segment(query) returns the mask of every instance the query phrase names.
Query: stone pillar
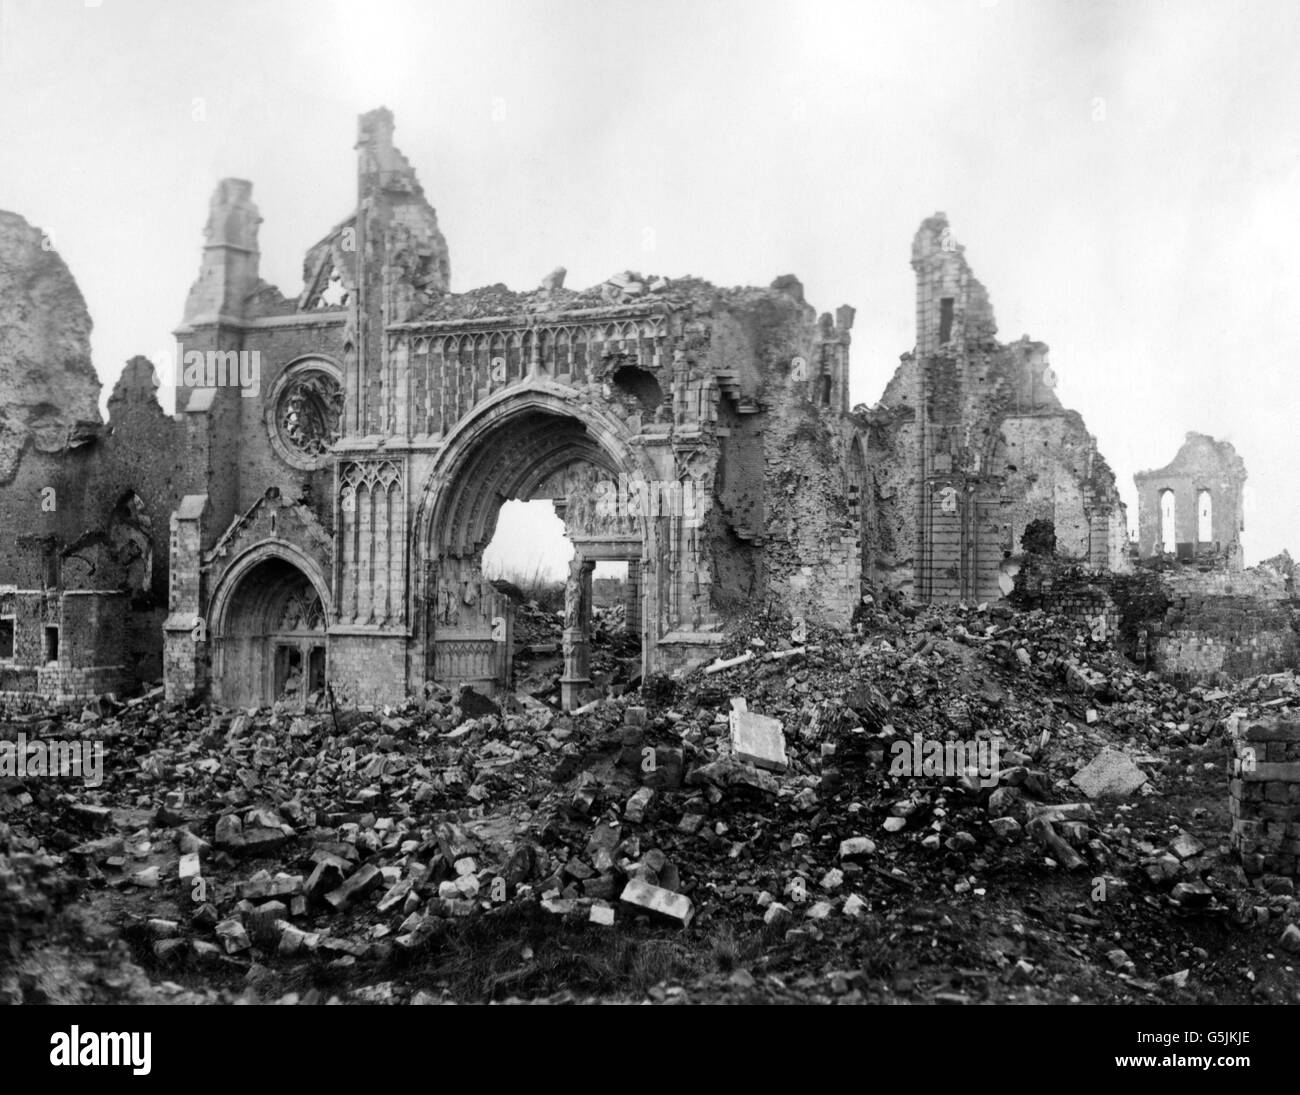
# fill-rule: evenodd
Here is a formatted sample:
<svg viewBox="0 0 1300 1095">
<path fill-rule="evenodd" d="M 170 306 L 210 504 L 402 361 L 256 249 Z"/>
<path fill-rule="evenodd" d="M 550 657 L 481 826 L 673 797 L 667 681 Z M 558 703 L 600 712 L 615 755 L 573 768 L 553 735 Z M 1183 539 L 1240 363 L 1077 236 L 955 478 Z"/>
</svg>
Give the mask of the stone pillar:
<svg viewBox="0 0 1300 1095">
<path fill-rule="evenodd" d="M 561 701 L 564 710 L 572 710 L 581 705 L 582 694 L 591 687 L 590 666 L 590 636 L 592 593 L 592 575 L 595 564 L 594 560 L 587 560 L 578 552 L 570 565 L 570 574 L 565 587 L 565 627 L 563 633 L 564 674 L 561 680 Z"/>
<path fill-rule="evenodd" d="M 629 632 L 640 634 L 642 617 L 641 608 L 641 564 L 639 560 L 628 560 L 627 571 L 625 609 L 626 626 Z"/>
<path fill-rule="evenodd" d="M 169 702 L 178 702 L 205 691 L 208 683 L 208 643 L 211 639 L 208 629 L 209 622 L 201 617 L 202 603 L 201 563 L 203 520 L 208 500 L 206 495 L 186 495 L 171 518 L 169 614 L 163 625 L 164 637 L 163 653 L 165 696 Z"/>
</svg>

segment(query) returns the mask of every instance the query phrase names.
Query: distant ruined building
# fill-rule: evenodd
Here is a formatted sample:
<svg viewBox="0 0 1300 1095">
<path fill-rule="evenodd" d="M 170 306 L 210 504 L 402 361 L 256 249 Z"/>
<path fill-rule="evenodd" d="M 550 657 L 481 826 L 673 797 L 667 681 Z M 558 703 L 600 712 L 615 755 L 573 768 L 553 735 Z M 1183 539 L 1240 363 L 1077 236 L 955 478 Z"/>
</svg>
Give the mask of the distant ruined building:
<svg viewBox="0 0 1300 1095">
<path fill-rule="evenodd" d="M 360 118 L 357 207 L 306 254 L 302 292 L 290 298 L 259 278 L 258 215 L 249 181 L 223 179 L 210 206 L 199 275 L 187 297 L 179 330 L 177 414 L 158 408 L 152 364 L 130 361 L 112 396 L 107 427 L 93 420 L 94 394 L 51 380 L 71 401 L 64 410 L 15 397 L 46 376 L 91 376 L 81 301 L 33 315 L 43 337 L 0 344 L 8 421 L 0 461 L 0 694 L 65 700 L 164 678 L 169 699 L 205 696 L 229 706 L 299 701 L 329 682 L 342 702 L 386 703 L 435 681 L 495 690 L 511 687 L 513 606 L 482 574 L 482 558 L 505 500 L 550 499 L 575 550 L 565 594 L 563 703 L 568 709 L 591 697 L 592 569 L 602 559 L 629 564 L 629 621 L 641 632 L 643 672 L 665 673 L 716 657 L 728 618 L 765 603 L 823 626 L 848 627 L 864 593 L 899 592 L 928 602 L 998 599 L 1028 523 L 1053 521 L 1060 549 L 1104 570 L 1125 565 L 1125 516 L 1111 472 L 1077 414 L 1060 406 L 1042 342 L 997 343 L 991 307 L 941 214 L 924 221 L 913 243 L 918 337 L 877 405 L 849 410 L 850 306 L 819 316 L 789 275 L 764 288 L 720 288 L 703 281 L 622 274 L 588 290 L 567 289 L 560 269 L 529 293 L 494 286 L 453 294 L 447 244 L 412 167 L 393 145 L 393 116 L 382 108 Z M 0 275 L 20 282 L 34 261 L 67 274 L 56 256 L 31 251 L 37 230 L 4 213 Z M 41 509 L 42 489 L 57 485 L 58 509 Z"/>
<path fill-rule="evenodd" d="M 1244 531 L 1243 488 L 1247 476 L 1244 463 L 1230 443 L 1217 441 L 1204 434 L 1189 432 L 1175 459 L 1164 468 L 1140 472 L 1134 475 L 1139 497 L 1138 549 L 1142 556 L 1171 555 L 1187 561 L 1208 554 L 1216 556 L 1226 570 L 1242 571 L 1244 562 L 1240 533 Z"/>
</svg>

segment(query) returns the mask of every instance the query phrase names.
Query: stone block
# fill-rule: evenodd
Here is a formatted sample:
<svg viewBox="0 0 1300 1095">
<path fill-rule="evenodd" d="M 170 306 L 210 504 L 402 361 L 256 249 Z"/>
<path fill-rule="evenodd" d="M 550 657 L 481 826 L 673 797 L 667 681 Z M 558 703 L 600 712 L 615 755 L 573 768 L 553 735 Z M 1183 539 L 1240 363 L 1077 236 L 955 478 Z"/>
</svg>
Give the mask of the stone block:
<svg viewBox="0 0 1300 1095">
<path fill-rule="evenodd" d="M 626 904 L 667 917 L 676 921 L 683 927 L 688 927 L 694 915 L 694 905 L 687 896 L 643 881 L 634 879 L 628 882 L 620 898 Z"/>
<path fill-rule="evenodd" d="M 789 765 L 786 753 L 783 726 L 780 720 L 744 710 L 733 710 L 730 715 L 731 742 L 734 755 L 740 760 L 771 771 L 785 772 Z"/>
<path fill-rule="evenodd" d="M 366 864 L 351 875 L 341 886 L 325 895 L 325 899 L 335 910 L 340 910 L 381 886 L 384 879 L 379 869 L 371 864 Z"/>
<path fill-rule="evenodd" d="M 1071 782 L 1077 786 L 1090 798 L 1109 796 L 1124 797 L 1134 792 L 1147 782 L 1147 777 L 1129 757 L 1115 750 L 1105 749 L 1094 758 L 1088 765 L 1073 776 Z"/>
</svg>

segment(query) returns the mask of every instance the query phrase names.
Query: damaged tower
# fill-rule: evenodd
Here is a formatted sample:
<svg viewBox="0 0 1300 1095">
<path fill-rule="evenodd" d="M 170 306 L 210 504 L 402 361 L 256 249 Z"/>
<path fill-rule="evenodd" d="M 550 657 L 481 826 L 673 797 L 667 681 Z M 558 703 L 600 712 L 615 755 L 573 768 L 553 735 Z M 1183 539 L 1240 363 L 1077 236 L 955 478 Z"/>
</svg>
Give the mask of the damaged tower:
<svg viewBox="0 0 1300 1095">
<path fill-rule="evenodd" d="M 1027 526 L 1036 519 L 1052 522 L 1059 551 L 1104 571 L 1125 566 L 1126 514 L 1112 473 L 1079 415 L 1060 404 L 1047 345 L 1024 337 L 1011 344 L 1000 343 L 988 293 L 974 275 L 942 212 L 923 222 L 913 241 L 912 265 L 916 275 L 916 345 L 902 360 L 879 405 L 860 414 L 870 460 L 875 500 L 867 499 L 863 549 L 874 582 L 926 601 L 973 602 L 995 599 L 1007 592 L 1006 575 Z"/>
</svg>

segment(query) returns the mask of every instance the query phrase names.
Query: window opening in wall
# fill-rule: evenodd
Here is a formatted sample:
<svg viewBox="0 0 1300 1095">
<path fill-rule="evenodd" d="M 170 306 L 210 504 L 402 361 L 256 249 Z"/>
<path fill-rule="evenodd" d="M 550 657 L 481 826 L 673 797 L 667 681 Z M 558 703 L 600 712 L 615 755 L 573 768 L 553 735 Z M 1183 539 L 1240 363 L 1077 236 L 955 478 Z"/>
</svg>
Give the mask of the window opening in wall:
<svg viewBox="0 0 1300 1095">
<path fill-rule="evenodd" d="M 340 435 L 344 397 L 340 381 L 332 365 L 321 360 L 309 359 L 289 366 L 272 389 L 268 402 L 266 420 L 272 444 L 280 456 L 296 467 L 313 470 L 323 465 L 328 451 Z"/>
<path fill-rule="evenodd" d="M 302 697 L 302 652 L 296 645 L 280 644 L 276 646 L 275 663 L 275 675 L 274 686 L 277 699 L 296 701 Z"/>
<path fill-rule="evenodd" d="M 939 340 L 940 344 L 948 343 L 951 338 L 954 309 L 954 298 L 942 298 L 940 302 L 940 313 Z"/>
<path fill-rule="evenodd" d="M 1197 501 L 1198 527 L 1197 538 L 1200 543 L 1209 543 L 1213 538 L 1212 505 L 1211 492 L 1207 489 L 1202 489 L 1198 492 Z"/>
<path fill-rule="evenodd" d="M 47 626 L 44 633 L 45 637 L 45 663 L 57 663 L 59 656 L 59 628 L 55 626 Z"/>
<path fill-rule="evenodd" d="M 345 306 L 348 301 L 348 293 L 341 280 L 339 273 L 336 269 L 331 272 L 330 278 L 320 294 L 317 306 L 319 308 L 331 308 Z"/>
<path fill-rule="evenodd" d="M 1172 554 L 1176 552 L 1175 529 L 1175 519 L 1176 513 L 1175 496 L 1173 490 L 1166 488 L 1160 492 L 1159 501 L 1160 525 L 1159 529 L 1160 549 L 1163 553 Z"/>
<path fill-rule="evenodd" d="M 10 659 L 14 658 L 15 638 L 15 620 L 11 618 L 1 618 L 0 623 L 0 659 Z"/>
</svg>

